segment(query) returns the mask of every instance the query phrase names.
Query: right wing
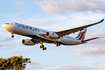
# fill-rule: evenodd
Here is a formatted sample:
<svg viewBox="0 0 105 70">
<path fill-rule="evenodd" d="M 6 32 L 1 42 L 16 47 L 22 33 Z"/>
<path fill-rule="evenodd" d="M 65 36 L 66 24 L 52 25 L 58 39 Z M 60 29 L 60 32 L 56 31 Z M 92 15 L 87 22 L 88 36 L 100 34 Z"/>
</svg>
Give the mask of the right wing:
<svg viewBox="0 0 105 70">
<path fill-rule="evenodd" d="M 101 21 L 94 23 L 82 26 L 78 27 L 65 30 L 59 31 L 54 32 L 57 34 L 58 34 L 59 38 L 69 34 L 77 32 L 83 30 L 85 28 L 98 24 L 104 21 L 104 19 L 101 20 Z"/>
</svg>

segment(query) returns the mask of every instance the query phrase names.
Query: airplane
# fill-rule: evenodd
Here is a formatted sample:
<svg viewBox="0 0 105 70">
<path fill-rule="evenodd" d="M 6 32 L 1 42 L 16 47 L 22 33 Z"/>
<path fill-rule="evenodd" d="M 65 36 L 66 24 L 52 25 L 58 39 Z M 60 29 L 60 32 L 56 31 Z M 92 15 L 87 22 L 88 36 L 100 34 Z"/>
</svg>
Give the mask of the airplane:
<svg viewBox="0 0 105 70">
<path fill-rule="evenodd" d="M 38 28 L 30 26 L 24 25 L 25 24 L 16 23 L 12 22 L 11 24 L 11 22 L 3 24 L 2 27 L 7 31 L 11 33 L 13 35 L 11 36 L 13 39 L 14 35 L 15 34 L 16 34 L 24 36 L 31 37 L 31 39 L 24 39 L 22 40 L 22 44 L 31 46 L 32 44 L 32 46 L 39 43 L 42 45 L 39 47 L 43 49 L 41 50 L 45 50 L 48 48 L 44 47 L 44 44 L 42 43 L 51 43 L 56 44 L 57 47 L 61 45 L 77 45 L 87 43 L 87 42 L 98 38 L 100 37 L 89 38 L 91 39 L 84 40 L 87 29 L 87 27 L 89 27 L 100 23 L 104 21 L 104 19 L 101 20 L 101 21 L 94 23 L 82 26 L 69 29 L 58 31 L 51 31 L 45 30 Z M 73 38 L 75 37 L 70 37 L 69 34 L 73 33 L 78 32 L 79 30 L 80 32 L 77 37 Z"/>
</svg>

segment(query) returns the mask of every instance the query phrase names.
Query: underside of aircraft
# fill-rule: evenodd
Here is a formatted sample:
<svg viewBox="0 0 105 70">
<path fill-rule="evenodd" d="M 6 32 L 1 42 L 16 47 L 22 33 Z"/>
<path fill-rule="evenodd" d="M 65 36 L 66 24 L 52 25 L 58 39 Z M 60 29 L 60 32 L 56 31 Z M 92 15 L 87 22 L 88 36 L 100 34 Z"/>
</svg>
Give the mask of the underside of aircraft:
<svg viewBox="0 0 105 70">
<path fill-rule="evenodd" d="M 96 37 L 84 40 L 86 32 L 88 27 L 98 24 L 104 21 L 104 19 L 101 20 L 101 21 L 94 23 L 78 27 L 68 29 L 59 31 L 51 31 L 45 30 L 30 26 L 25 25 L 18 23 L 6 23 L 1 26 L 7 31 L 11 33 L 13 35 L 11 36 L 13 39 L 14 35 L 15 34 L 16 34 L 24 36 L 31 37 L 31 39 L 24 39 L 22 40 L 22 44 L 27 45 L 34 45 L 39 43 L 42 45 L 39 47 L 43 49 L 41 50 L 45 50 L 48 48 L 44 47 L 44 44 L 42 43 L 52 43 L 57 45 L 55 46 L 66 45 L 77 45 L 82 44 L 95 39 L 99 38 L 100 37 Z M 67 35 L 77 32 L 79 31 L 80 31 L 80 32 L 77 37 L 74 38 Z"/>
</svg>

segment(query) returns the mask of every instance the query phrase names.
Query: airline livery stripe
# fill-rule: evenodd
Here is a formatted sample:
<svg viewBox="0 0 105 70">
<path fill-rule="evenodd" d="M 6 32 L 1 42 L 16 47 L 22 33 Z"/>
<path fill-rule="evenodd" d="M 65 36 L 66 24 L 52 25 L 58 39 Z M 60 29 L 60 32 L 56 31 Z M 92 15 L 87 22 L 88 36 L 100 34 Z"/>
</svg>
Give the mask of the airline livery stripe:
<svg viewBox="0 0 105 70">
<path fill-rule="evenodd" d="M 85 29 L 85 32 L 82 32 L 80 37 L 77 39 L 80 40 L 83 38 L 86 31 Z"/>
<path fill-rule="evenodd" d="M 78 36 L 75 38 L 79 38 L 81 34 L 81 31 Z"/>
<path fill-rule="evenodd" d="M 18 27 L 25 29 L 34 31 L 39 32 L 39 30 L 40 29 L 29 26 L 21 24 L 15 23 L 17 28 Z"/>
</svg>

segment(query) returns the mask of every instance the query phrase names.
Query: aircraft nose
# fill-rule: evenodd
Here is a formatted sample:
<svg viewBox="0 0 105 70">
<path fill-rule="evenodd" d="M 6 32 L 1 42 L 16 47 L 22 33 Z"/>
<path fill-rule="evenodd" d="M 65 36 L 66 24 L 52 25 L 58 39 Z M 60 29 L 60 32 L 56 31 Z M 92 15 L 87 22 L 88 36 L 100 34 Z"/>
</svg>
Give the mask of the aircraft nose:
<svg viewBox="0 0 105 70">
<path fill-rule="evenodd" d="M 2 26 L 5 30 L 5 24 L 4 24 Z"/>
<path fill-rule="evenodd" d="M 7 24 L 3 24 L 2 27 L 7 31 L 11 32 L 11 27 Z"/>
</svg>

